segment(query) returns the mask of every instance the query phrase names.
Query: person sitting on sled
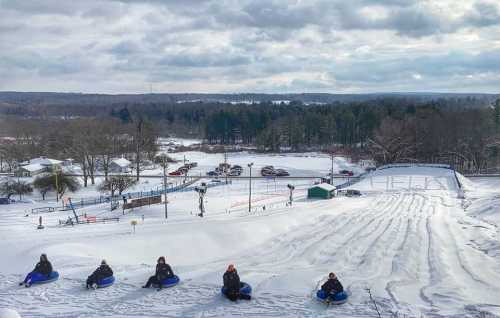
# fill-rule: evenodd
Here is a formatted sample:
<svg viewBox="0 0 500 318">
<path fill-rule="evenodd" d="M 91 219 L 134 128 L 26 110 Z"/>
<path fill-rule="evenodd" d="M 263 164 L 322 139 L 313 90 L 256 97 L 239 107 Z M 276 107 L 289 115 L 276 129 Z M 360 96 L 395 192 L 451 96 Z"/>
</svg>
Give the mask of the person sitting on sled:
<svg viewBox="0 0 500 318">
<path fill-rule="evenodd" d="M 113 272 L 109 265 L 107 264 L 106 260 L 102 260 L 100 266 L 87 278 L 86 287 L 87 289 L 92 288 L 96 288 L 99 281 L 105 278 L 109 277 L 113 275 Z"/>
<path fill-rule="evenodd" d="M 344 290 L 342 285 L 338 279 L 335 273 L 331 272 L 328 279 L 321 287 L 321 289 L 325 291 L 328 295 L 334 295 L 338 293 L 343 292 Z"/>
<path fill-rule="evenodd" d="M 157 262 L 155 275 L 150 277 L 147 282 L 143 287 L 144 288 L 148 288 L 152 286 L 150 285 L 158 285 L 161 290 L 162 286 L 161 282 L 166 279 L 174 277 L 174 274 L 172 269 L 170 265 L 166 263 L 165 258 L 166 257 L 160 256 Z"/>
<path fill-rule="evenodd" d="M 24 284 L 29 284 L 29 280 L 30 282 L 33 275 L 33 274 L 38 273 L 47 276 L 47 279 L 53 270 L 51 263 L 49 262 L 46 254 L 41 254 L 40 259 L 40 260 L 36 265 L 33 271 L 29 273 L 28 274 L 23 282 L 19 283 L 20 286 Z"/>
<path fill-rule="evenodd" d="M 228 299 L 232 301 L 237 301 L 235 300 L 241 299 L 250 300 L 251 296 L 240 293 L 240 289 L 242 286 L 239 276 L 236 269 L 233 264 L 230 264 L 227 269 L 223 276 L 223 285 L 225 290 L 225 294 Z"/>
</svg>

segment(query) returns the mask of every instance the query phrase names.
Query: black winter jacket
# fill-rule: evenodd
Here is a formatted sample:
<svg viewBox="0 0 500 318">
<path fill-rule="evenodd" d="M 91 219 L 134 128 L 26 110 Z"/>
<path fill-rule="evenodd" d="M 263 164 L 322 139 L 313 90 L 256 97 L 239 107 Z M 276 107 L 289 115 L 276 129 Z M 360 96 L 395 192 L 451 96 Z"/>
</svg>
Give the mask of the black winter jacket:
<svg viewBox="0 0 500 318">
<path fill-rule="evenodd" d="M 40 274 L 48 275 L 52 273 L 53 269 L 51 263 L 48 261 L 41 261 L 37 263 L 33 272 L 42 273 Z"/>
<path fill-rule="evenodd" d="M 338 293 L 343 291 L 343 287 L 339 280 L 337 278 L 333 279 L 328 279 L 320 288 L 328 293 Z"/>
<path fill-rule="evenodd" d="M 240 287 L 240 279 L 238 274 L 236 270 L 234 272 L 230 272 L 226 271 L 223 276 L 223 283 L 225 288 L 230 292 L 235 292 L 239 291 Z"/>
<path fill-rule="evenodd" d="M 92 274 L 92 276 L 96 278 L 97 280 L 109 277 L 113 275 L 113 272 L 109 265 L 100 265 Z"/>
<path fill-rule="evenodd" d="M 169 264 L 157 264 L 156 267 L 156 271 L 155 275 L 159 282 L 167 278 L 170 278 L 174 276 L 173 270 L 172 269 Z"/>
</svg>

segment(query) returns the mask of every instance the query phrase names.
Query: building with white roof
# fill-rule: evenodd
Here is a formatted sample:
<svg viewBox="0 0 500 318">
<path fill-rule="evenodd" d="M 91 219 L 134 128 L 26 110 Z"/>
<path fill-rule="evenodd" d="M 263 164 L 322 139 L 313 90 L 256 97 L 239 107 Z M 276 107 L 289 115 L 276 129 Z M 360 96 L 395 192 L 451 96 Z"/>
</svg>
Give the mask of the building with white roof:
<svg viewBox="0 0 500 318">
<path fill-rule="evenodd" d="M 43 157 L 35 158 L 24 162 L 21 162 L 15 174 L 16 176 L 25 177 L 32 177 L 42 173 L 50 171 L 54 169 L 60 169 L 61 167 L 62 161 L 54 159 Z"/>
<path fill-rule="evenodd" d="M 112 160 L 110 164 L 109 165 L 109 170 L 110 172 L 119 173 L 127 173 L 131 171 L 131 165 L 132 163 L 128 160 L 124 158 L 118 158 L 113 160 Z"/>
</svg>

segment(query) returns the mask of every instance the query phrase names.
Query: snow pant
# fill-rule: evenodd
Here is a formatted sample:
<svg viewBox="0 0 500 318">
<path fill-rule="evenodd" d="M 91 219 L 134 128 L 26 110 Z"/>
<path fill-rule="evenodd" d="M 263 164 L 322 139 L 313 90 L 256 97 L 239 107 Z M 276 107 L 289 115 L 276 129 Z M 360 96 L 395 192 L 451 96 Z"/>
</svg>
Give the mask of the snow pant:
<svg viewBox="0 0 500 318">
<path fill-rule="evenodd" d="M 148 280 L 145 286 L 147 288 L 151 287 L 151 285 L 160 285 L 160 289 L 161 287 L 160 282 L 157 278 L 156 276 L 151 276 Z"/>
<path fill-rule="evenodd" d="M 247 300 L 251 300 L 251 295 L 243 294 L 238 291 L 234 291 L 232 292 L 230 291 L 225 294 L 225 295 L 229 300 L 233 301 L 237 301 L 238 299 Z"/>
<path fill-rule="evenodd" d="M 228 290 L 225 294 L 225 295 L 229 300 L 233 301 L 237 301 L 238 299 L 247 300 L 251 300 L 251 295 L 244 294 L 240 292 L 240 289 L 235 289 L 231 290 Z M 243 283 L 240 283 L 240 288 L 243 287 Z"/>
</svg>

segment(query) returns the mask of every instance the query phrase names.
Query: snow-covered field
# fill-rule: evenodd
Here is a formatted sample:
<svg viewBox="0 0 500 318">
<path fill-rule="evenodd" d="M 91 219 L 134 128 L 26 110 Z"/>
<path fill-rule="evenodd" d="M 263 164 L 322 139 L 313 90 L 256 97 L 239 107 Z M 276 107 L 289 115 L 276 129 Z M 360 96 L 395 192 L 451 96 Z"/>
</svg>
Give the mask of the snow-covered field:
<svg viewBox="0 0 500 318">
<path fill-rule="evenodd" d="M 374 301 L 383 317 L 500 317 L 500 196 L 497 179 L 467 181 L 465 200 L 457 196 L 457 184 L 447 171 L 412 168 L 402 171 L 388 169 L 375 175 L 382 178 L 396 178 L 399 187 L 372 186 L 368 178 L 358 185 L 373 189 L 359 198 L 338 197 L 331 200 L 306 200 L 306 190 L 312 181 L 278 181 L 254 180 L 253 185 L 253 210 L 248 214 L 248 180 L 234 181 L 232 185 L 210 188 L 206 197 L 206 214 L 204 218 L 196 217 L 197 195 L 194 191 L 169 195 L 169 219 L 165 220 L 162 205 L 141 208 L 127 214 L 118 223 L 57 227 L 57 220 L 67 218 L 69 212 L 57 212 L 44 215 L 45 230 L 35 230 L 39 216 L 27 213 L 34 207 L 48 203 L 20 204 L 0 207 L 0 247 L 2 254 L 0 265 L 0 307 L 16 311 L 23 317 L 330 317 L 377 317 Z M 234 154 L 230 162 L 242 165 L 251 161 L 259 165 L 271 164 L 297 171 L 328 172 L 329 158 L 319 156 L 258 158 Z M 222 274 L 229 263 L 235 263 L 242 279 L 253 286 L 253 300 L 232 303 L 219 296 Z M 351 295 L 348 303 L 335 307 L 318 303 L 312 296 L 329 271 L 335 271 Z M 46 253 L 62 277 L 56 282 L 27 289 L 16 285 L 32 267 L 41 253 Z M 163 254 L 182 280 L 181 285 L 158 292 L 139 288 L 154 271 L 155 260 Z M 104 257 L 114 270 L 117 281 L 114 286 L 92 292 L 84 289 L 85 279 Z M 220 155 L 189 155 L 199 162 L 200 171 L 221 161 Z M 81 211 L 92 215 L 121 216 L 121 211 L 107 212 L 107 205 L 88 207 Z M 297 186 L 293 207 L 286 206 L 288 191 L 286 184 L 291 182 Z M 139 221 L 135 235 L 130 224 L 131 219 Z M 373 302 L 369 297 L 368 288 L 373 296 Z"/>
</svg>

